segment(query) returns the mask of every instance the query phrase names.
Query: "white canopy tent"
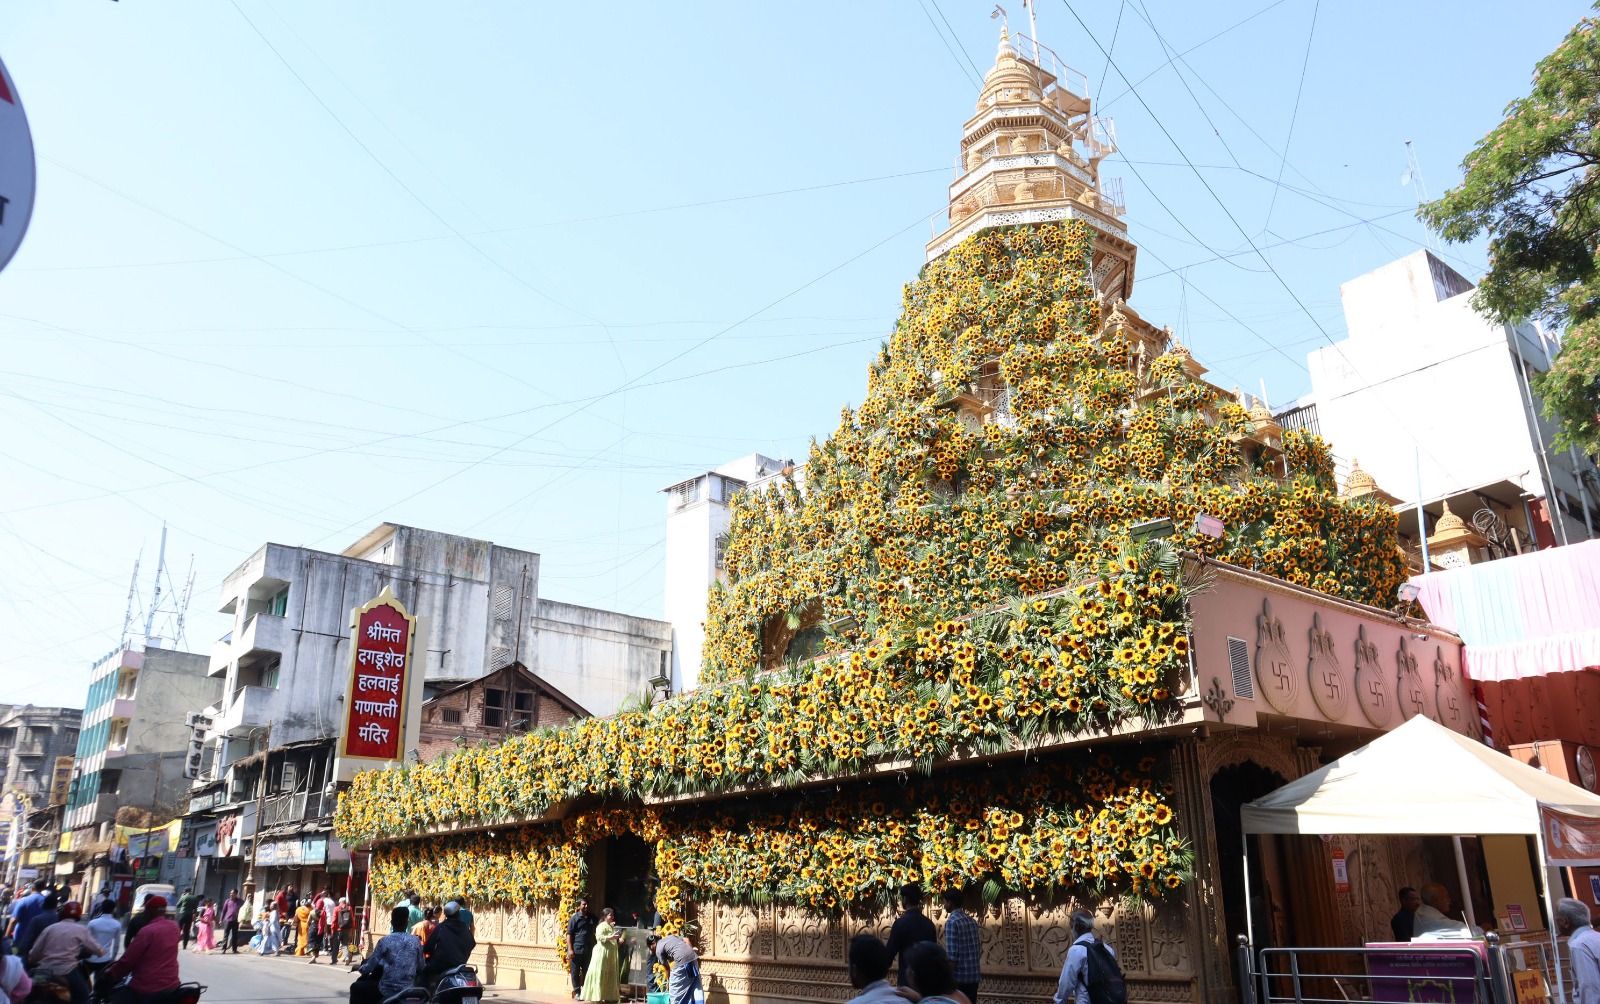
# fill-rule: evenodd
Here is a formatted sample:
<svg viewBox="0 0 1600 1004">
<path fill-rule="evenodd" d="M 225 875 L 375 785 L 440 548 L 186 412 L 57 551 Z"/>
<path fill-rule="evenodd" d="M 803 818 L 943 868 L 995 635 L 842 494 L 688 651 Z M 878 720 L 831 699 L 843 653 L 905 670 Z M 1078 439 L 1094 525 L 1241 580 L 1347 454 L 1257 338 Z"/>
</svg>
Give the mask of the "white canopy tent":
<svg viewBox="0 0 1600 1004">
<path fill-rule="evenodd" d="M 1439 835 L 1455 837 L 1456 860 L 1470 925 L 1473 921 L 1460 840 L 1461 835 L 1530 835 L 1536 838 L 1547 915 L 1554 919 L 1554 903 L 1550 895 L 1548 838 L 1558 848 L 1557 863 L 1563 866 L 1600 865 L 1600 796 L 1533 768 L 1419 715 L 1357 750 L 1240 808 L 1245 834 L 1284 834 Z M 1250 941 L 1255 943 L 1247 889 L 1246 920 Z M 1558 1000 L 1564 998 L 1559 967 L 1556 972 Z M 1552 922 L 1550 935 L 1554 950 L 1556 933 Z M 1246 844 L 1245 878 L 1250 877 Z"/>
<path fill-rule="evenodd" d="M 1357 750 L 1242 807 L 1241 816 L 1245 834 L 1390 834 L 1423 835 L 1541 834 L 1541 807 L 1577 817 L 1600 820 L 1600 797 L 1521 762 L 1419 715 Z M 1573 860 L 1564 864 L 1600 864 Z"/>
</svg>

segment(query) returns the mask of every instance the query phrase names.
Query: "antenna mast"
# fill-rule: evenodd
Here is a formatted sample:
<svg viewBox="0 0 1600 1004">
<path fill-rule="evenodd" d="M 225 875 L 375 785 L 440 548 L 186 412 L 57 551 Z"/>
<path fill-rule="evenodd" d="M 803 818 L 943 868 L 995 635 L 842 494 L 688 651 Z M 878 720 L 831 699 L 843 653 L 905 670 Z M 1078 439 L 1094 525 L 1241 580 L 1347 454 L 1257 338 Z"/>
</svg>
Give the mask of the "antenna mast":
<svg viewBox="0 0 1600 1004">
<path fill-rule="evenodd" d="M 152 598 L 147 614 L 145 626 L 145 642 L 147 646 L 151 644 L 155 618 L 159 605 L 162 586 L 162 579 L 166 571 L 165 560 L 165 550 L 167 538 L 167 525 L 163 522 L 157 568 L 155 576 Z"/>
<path fill-rule="evenodd" d="M 121 635 L 121 645 L 126 646 L 129 635 L 129 629 L 132 623 L 134 602 L 137 594 L 138 573 L 142 556 L 142 548 L 135 561 L 131 578 Z"/>
<path fill-rule="evenodd" d="M 1411 140 L 1405 140 L 1408 163 L 1408 170 L 1402 178 L 1402 184 L 1414 182 L 1417 201 L 1419 207 L 1429 200 L 1422 172 L 1414 151 Z M 1427 248 L 1437 252 L 1439 248 L 1434 232 L 1429 228 L 1425 227 Z"/>
</svg>

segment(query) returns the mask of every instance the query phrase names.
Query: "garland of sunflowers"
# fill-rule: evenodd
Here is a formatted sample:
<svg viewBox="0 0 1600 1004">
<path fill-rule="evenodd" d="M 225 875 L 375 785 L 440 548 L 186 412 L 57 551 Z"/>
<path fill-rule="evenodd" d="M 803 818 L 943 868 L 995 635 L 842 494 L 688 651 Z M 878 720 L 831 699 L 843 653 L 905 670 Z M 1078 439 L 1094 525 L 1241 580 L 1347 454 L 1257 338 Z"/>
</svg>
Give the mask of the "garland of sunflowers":
<svg viewBox="0 0 1600 1004">
<path fill-rule="evenodd" d="M 954 768 L 955 761 L 1048 746 L 1075 735 L 1161 722 L 1174 709 L 1174 682 L 1187 663 L 1186 583 L 1176 555 L 1184 547 L 1338 596 L 1371 603 L 1393 595 L 1403 573 L 1390 509 L 1336 497 L 1329 452 L 1315 436 L 1285 434 L 1282 471 L 1247 461 L 1235 443 L 1252 428 L 1245 409 L 1186 371 L 1181 349 L 1135 369 L 1128 339 L 1104 320 L 1087 271 L 1092 231 L 1071 222 L 980 232 L 931 264 L 905 292 L 903 317 L 871 367 L 865 402 L 812 450 L 802 477 L 738 496 L 726 545 L 727 586 L 713 588 L 700 688 L 665 702 L 456 752 L 428 764 L 361 773 L 340 799 L 335 826 L 347 844 L 376 844 L 369 880 L 380 898 L 412 887 L 436 899 L 460 891 L 480 902 L 557 903 L 563 924 L 585 883 L 584 850 L 601 837 L 629 832 L 654 845 L 658 908 L 668 931 L 681 928 L 694 902 L 778 902 L 829 914 L 884 902 L 903 883 L 977 885 L 987 897 L 1052 892 L 1158 899 L 1184 887 L 1193 858 L 1175 820 L 1168 762 L 1154 743 L 1007 761 L 1006 769 Z M 1009 422 L 968 422 L 947 403 L 995 365 L 1011 397 Z M 805 625 L 823 637 L 815 657 L 784 662 L 768 643 Z M 1162 516 L 1174 521 L 1176 537 L 1140 545 L 1128 527 Z M 861 776 L 886 763 L 906 768 L 889 780 L 801 788 L 804 783 Z M 1227 536 L 1215 544 L 1187 530 L 1202 511 L 1226 520 Z M 447 832 L 518 821 L 495 835 Z M 560 806 L 561 822 L 529 822 Z M 690 805 L 686 796 L 727 795 Z"/>
</svg>

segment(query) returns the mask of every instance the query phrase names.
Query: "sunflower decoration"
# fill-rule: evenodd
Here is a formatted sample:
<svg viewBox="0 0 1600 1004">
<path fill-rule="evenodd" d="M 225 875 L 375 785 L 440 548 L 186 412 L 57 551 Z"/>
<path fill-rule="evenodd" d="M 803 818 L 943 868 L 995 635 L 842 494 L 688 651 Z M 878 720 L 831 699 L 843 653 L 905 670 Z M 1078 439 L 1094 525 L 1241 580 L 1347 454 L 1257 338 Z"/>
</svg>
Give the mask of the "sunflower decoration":
<svg viewBox="0 0 1600 1004">
<path fill-rule="evenodd" d="M 1103 316 L 1088 268 L 1091 230 L 1072 221 L 982 232 L 962 242 L 904 289 L 902 318 L 868 370 L 866 398 L 810 451 L 806 467 L 735 499 L 724 553 L 728 580 L 711 591 L 700 688 L 650 707 L 453 752 L 429 764 L 359 774 L 340 800 L 335 827 L 352 844 L 539 818 L 556 806 L 751 789 L 782 790 L 804 778 L 856 776 L 882 760 L 911 760 L 929 769 L 950 757 L 998 752 L 1172 715 L 1188 661 L 1187 589 L 1177 553 L 1187 548 L 1355 601 L 1386 602 L 1403 576 L 1392 510 L 1336 496 L 1329 449 L 1316 437 L 1290 431 L 1271 465 L 1240 452 L 1256 421 L 1238 404 L 1192 374 L 1177 351 L 1139 362 L 1126 332 Z M 1093 882 L 1155 895 L 1182 885 L 1182 849 L 1170 835 L 1172 807 L 1117 788 L 1117 777 L 1073 776 L 1082 803 L 1018 825 L 977 812 L 979 802 L 943 793 L 938 811 L 864 823 L 822 817 L 794 843 L 795 824 L 660 816 L 661 851 L 674 853 L 680 911 L 701 895 L 749 889 L 820 909 L 838 909 L 916 876 L 980 880 L 1013 890 Z M 539 837 L 483 876 L 497 890 L 548 897 L 553 879 L 533 879 L 529 871 L 546 865 L 575 884 L 567 842 Z M 1128 528 L 1164 516 L 1177 528 L 1168 541 L 1136 544 Z M 1192 531 L 1198 513 L 1221 517 L 1229 531 L 1219 542 Z M 439 866 L 479 868 L 469 852 Z"/>
</svg>

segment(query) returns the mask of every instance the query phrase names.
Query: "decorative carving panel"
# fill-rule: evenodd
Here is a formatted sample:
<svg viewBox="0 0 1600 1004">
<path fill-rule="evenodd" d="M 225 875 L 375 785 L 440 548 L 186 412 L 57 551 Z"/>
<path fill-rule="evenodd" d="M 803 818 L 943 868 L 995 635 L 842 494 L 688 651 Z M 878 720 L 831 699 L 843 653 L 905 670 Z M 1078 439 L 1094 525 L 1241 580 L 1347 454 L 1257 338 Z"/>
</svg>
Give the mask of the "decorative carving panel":
<svg viewBox="0 0 1600 1004">
<path fill-rule="evenodd" d="M 759 916 L 754 908 L 719 904 L 714 909 L 714 954 L 719 957 L 730 958 L 748 958 L 756 955 L 756 950 L 759 922 Z"/>
<path fill-rule="evenodd" d="M 481 935 L 479 940 L 500 941 L 522 945 L 532 945 L 536 942 L 539 920 L 536 911 L 529 907 L 513 906 L 506 909 L 495 921 L 501 928 L 500 933 L 486 936 Z M 554 916 L 553 909 L 549 911 Z"/>
<path fill-rule="evenodd" d="M 535 934 L 537 944 L 547 946 L 558 946 L 564 939 L 557 907 L 553 905 L 546 905 L 539 908 L 536 919 Z"/>
<path fill-rule="evenodd" d="M 842 932 L 825 918 L 795 907 L 779 907 L 775 913 L 776 957 L 779 961 L 795 960 L 806 961 L 842 961 L 844 956 L 842 949 Z"/>
<path fill-rule="evenodd" d="M 1314 613 L 1310 636 L 1310 656 L 1308 662 L 1308 687 L 1315 703 L 1324 716 L 1332 721 L 1342 721 L 1348 710 L 1350 698 L 1350 684 L 1339 662 L 1335 642 L 1331 633 L 1322 628 L 1319 613 Z"/>
<path fill-rule="evenodd" d="M 504 939 L 505 919 L 508 913 L 520 910 L 516 907 L 497 906 L 492 909 L 480 909 L 474 912 L 476 937 L 482 940 L 497 942 Z"/>
<path fill-rule="evenodd" d="M 1358 704 L 1370 724 L 1379 728 L 1385 727 L 1392 717 L 1394 704 L 1393 693 L 1382 667 L 1377 646 L 1368 640 L 1365 634 L 1365 624 L 1359 627 L 1355 645 L 1355 687 Z"/>
<path fill-rule="evenodd" d="M 1435 716 L 1439 723 L 1455 731 L 1462 731 L 1467 721 L 1467 701 L 1463 691 L 1461 675 L 1453 664 L 1446 659 L 1442 646 L 1437 646 L 1433 669 L 1435 692 Z"/>
<path fill-rule="evenodd" d="M 1073 940 L 1070 927 L 1069 916 L 1073 903 L 1061 902 L 1046 908 L 1037 908 L 1030 912 L 1028 923 L 1029 929 L 1028 945 L 1030 954 L 1029 965 L 1031 970 L 1057 972 L 1064 966 L 1066 953 Z"/>
<path fill-rule="evenodd" d="M 1186 908 L 1179 903 L 1163 903 L 1152 911 L 1147 920 L 1150 948 L 1150 971 L 1157 975 L 1189 975 L 1193 970 L 1190 955 L 1190 946 L 1186 928 Z"/>
<path fill-rule="evenodd" d="M 1398 703 L 1403 720 L 1407 720 L 1418 715 L 1428 715 L 1426 693 L 1418 668 L 1416 656 L 1408 647 L 1408 638 L 1401 636 L 1396 654 Z"/>
<path fill-rule="evenodd" d="M 1273 615 L 1269 600 L 1263 599 L 1262 613 L 1257 616 L 1258 638 L 1255 663 L 1258 691 L 1274 710 L 1287 714 L 1294 709 L 1298 692 L 1298 677 L 1292 667 L 1292 660 L 1281 619 Z"/>
</svg>

